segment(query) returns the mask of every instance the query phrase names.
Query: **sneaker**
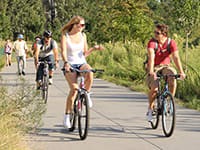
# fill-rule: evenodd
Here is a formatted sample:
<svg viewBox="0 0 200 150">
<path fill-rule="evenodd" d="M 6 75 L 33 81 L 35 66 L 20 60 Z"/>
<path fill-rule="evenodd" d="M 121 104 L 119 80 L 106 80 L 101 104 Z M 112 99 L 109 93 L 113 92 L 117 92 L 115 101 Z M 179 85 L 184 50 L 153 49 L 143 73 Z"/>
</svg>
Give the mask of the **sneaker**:
<svg viewBox="0 0 200 150">
<path fill-rule="evenodd" d="M 22 72 L 22 73 L 25 77 L 26 73 L 23 71 Z"/>
<path fill-rule="evenodd" d="M 152 110 L 150 108 L 147 113 L 147 118 L 148 122 L 152 122 L 153 118 L 152 117 Z"/>
<path fill-rule="evenodd" d="M 42 81 L 40 79 L 39 81 L 38 79 L 37 83 L 36 87 L 37 85 L 37 90 L 39 90 L 41 86 Z"/>
<path fill-rule="evenodd" d="M 21 76 L 21 73 L 19 71 L 18 75 Z"/>
<path fill-rule="evenodd" d="M 53 84 L 53 79 L 51 78 L 49 78 L 49 83 L 50 85 Z"/>
<path fill-rule="evenodd" d="M 63 123 L 64 127 L 69 129 L 70 128 L 71 128 L 70 118 L 70 114 L 65 114 L 64 117 L 64 122 Z"/>
<path fill-rule="evenodd" d="M 87 92 L 88 100 L 88 104 L 90 108 L 94 105 L 93 104 L 90 96 L 91 95 L 90 91 L 88 94 Z"/>
</svg>

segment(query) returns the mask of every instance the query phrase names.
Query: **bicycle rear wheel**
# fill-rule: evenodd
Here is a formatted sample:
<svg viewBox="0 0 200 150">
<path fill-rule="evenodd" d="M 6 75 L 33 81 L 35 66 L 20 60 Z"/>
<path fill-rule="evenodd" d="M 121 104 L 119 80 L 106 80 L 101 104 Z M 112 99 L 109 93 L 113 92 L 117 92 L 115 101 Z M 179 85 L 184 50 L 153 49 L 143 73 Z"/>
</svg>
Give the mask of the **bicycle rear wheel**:
<svg viewBox="0 0 200 150">
<path fill-rule="evenodd" d="M 152 115 L 152 121 L 150 122 L 151 124 L 152 129 L 156 129 L 158 127 L 160 115 L 159 103 L 159 99 L 157 97 L 155 104 L 154 105 L 154 109 Z"/>
<path fill-rule="evenodd" d="M 175 108 L 174 99 L 171 93 L 167 92 L 164 97 L 163 102 L 162 120 L 162 123 L 163 131 L 166 137 L 170 137 L 172 134 L 174 130 L 175 124 Z"/>
<path fill-rule="evenodd" d="M 42 89 L 42 97 L 44 101 L 45 105 L 47 103 L 48 95 L 48 77 L 47 76 L 43 76 L 43 80 Z"/>
<path fill-rule="evenodd" d="M 78 126 L 80 139 L 83 140 L 87 137 L 88 132 L 89 120 L 89 113 L 88 98 L 86 93 L 85 93 L 81 95 L 81 98 L 78 105 Z"/>
</svg>

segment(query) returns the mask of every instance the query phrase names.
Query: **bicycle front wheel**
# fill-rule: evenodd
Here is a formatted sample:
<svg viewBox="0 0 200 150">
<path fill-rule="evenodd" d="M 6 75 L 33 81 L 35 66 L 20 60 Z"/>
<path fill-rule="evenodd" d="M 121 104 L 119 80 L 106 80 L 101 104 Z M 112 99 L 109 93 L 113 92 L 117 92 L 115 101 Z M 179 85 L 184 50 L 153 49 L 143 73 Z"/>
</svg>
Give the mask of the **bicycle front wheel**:
<svg viewBox="0 0 200 150">
<path fill-rule="evenodd" d="M 154 109 L 152 115 L 152 121 L 150 122 L 151 124 L 152 129 L 157 129 L 159 123 L 160 113 L 159 104 L 159 100 L 157 97 L 155 104 L 154 105 Z"/>
<path fill-rule="evenodd" d="M 163 131 L 166 137 L 170 137 L 172 134 L 174 130 L 175 124 L 175 116 L 176 116 L 175 112 L 175 108 L 174 99 L 171 93 L 167 92 L 168 93 L 165 93 L 163 100 L 163 104 L 162 119 L 162 123 Z"/>
<path fill-rule="evenodd" d="M 69 128 L 69 131 L 72 132 L 75 130 L 76 126 L 76 120 L 78 107 L 77 102 L 78 104 L 78 96 L 77 96 L 74 102 L 73 108 L 73 112 L 71 113 L 70 118 L 71 128 Z"/>
<path fill-rule="evenodd" d="M 89 110 L 88 101 L 88 97 L 86 93 L 85 93 L 81 95 L 81 98 L 78 104 L 78 126 L 80 139 L 83 140 L 87 137 L 88 132 L 89 120 L 89 113 L 90 115 Z"/>
<path fill-rule="evenodd" d="M 43 76 L 43 80 L 42 89 L 42 97 L 44 101 L 45 105 L 47 103 L 48 95 L 48 77 L 47 76 Z"/>
</svg>

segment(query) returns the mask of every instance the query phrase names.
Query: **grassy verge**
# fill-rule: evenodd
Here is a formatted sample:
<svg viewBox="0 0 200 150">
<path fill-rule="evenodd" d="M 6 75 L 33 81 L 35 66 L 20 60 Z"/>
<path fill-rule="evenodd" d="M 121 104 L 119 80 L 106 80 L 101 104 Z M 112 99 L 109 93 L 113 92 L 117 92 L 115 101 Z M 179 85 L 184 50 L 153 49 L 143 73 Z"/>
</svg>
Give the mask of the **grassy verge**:
<svg viewBox="0 0 200 150">
<path fill-rule="evenodd" d="M 2 87 L 0 89 L 0 123 L 0 150 L 12 149 L 19 150 L 25 150 L 29 149 L 27 145 L 23 139 L 24 138 L 24 134 L 35 131 L 35 129 L 41 125 L 41 117 L 42 115 L 45 111 L 45 106 L 33 87 L 29 86 L 29 84 L 22 80 L 19 87 L 15 88 L 14 92 L 6 91 L 8 90 Z"/>
<path fill-rule="evenodd" d="M 30 86 L 28 83 L 23 80 L 21 80 L 18 87 L 17 85 L 14 90 L 11 90 L 4 88 L 6 86 L 1 86 L 0 89 L 0 144 L 0 150 L 28 150 L 29 148 L 27 144 L 25 142 L 24 135 L 27 133 L 32 132 L 36 131 L 34 130 L 41 125 L 41 117 L 43 113 L 44 113 L 46 109 L 45 106 L 35 90 L 35 87 Z M 4 67 L 5 63 L 5 59 L 3 51 L 3 46 L 5 41 L 0 41 L 0 50 L 1 48 L 0 57 L 0 70 Z M 0 80 L 0 84 L 3 85 L 7 83 L 5 83 Z M 12 60 L 15 61 L 14 54 Z"/>
<path fill-rule="evenodd" d="M 106 71 L 100 76 L 107 80 L 115 83 L 121 85 L 131 88 L 133 90 L 142 92 L 146 93 L 148 89 L 145 84 L 145 80 L 146 76 L 143 67 L 143 63 L 145 59 L 146 49 L 141 43 L 137 42 L 132 42 L 124 44 L 122 43 L 109 44 L 105 44 L 105 50 L 100 52 L 93 53 L 92 56 L 88 57 L 88 62 L 95 68 L 102 68 Z M 187 61 L 186 63 L 185 58 L 185 52 L 182 48 L 184 44 L 180 42 L 184 40 L 176 36 L 176 41 L 178 42 L 178 46 L 180 51 L 180 55 L 182 59 L 183 65 L 186 70 L 187 78 L 183 81 L 178 81 L 178 86 L 176 95 L 177 99 L 181 99 L 180 104 L 190 108 L 200 110 L 200 91 L 199 87 L 200 81 L 200 64 L 198 63 L 199 59 L 193 59 L 200 54 L 199 47 L 193 48 L 188 50 Z"/>
</svg>

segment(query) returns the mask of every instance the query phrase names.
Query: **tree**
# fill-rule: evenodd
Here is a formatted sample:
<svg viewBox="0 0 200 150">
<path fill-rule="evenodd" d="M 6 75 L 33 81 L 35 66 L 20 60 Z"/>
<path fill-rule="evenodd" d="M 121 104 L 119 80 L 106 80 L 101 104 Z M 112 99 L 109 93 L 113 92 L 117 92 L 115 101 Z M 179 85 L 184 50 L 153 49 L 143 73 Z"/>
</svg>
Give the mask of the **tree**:
<svg viewBox="0 0 200 150">
<path fill-rule="evenodd" d="M 11 33 L 10 31 L 11 36 L 17 36 L 14 34 L 18 33 L 22 33 L 25 34 L 26 37 L 30 37 L 31 39 L 36 35 L 41 33 L 41 28 L 42 30 L 45 22 L 45 20 L 44 13 L 42 7 L 42 2 L 38 0 L 37 1 L 21 0 L 7 0 L 7 3 L 9 7 L 7 7 L 6 12 L 6 16 L 9 16 L 10 28 Z"/>
<path fill-rule="evenodd" d="M 0 3 L 0 38 L 5 38 L 3 39 L 8 38 L 9 38 L 11 33 L 10 30 L 10 25 L 11 27 L 10 20 L 10 16 L 7 16 L 6 14 L 8 7 L 8 5 L 7 0 L 1 0 Z"/>
<path fill-rule="evenodd" d="M 187 53 L 189 37 L 192 33 L 193 32 L 195 32 L 196 26 L 199 26 L 200 24 L 200 1 L 198 0 L 188 0 L 184 2 L 182 0 L 178 0 L 176 1 L 172 1 L 172 15 L 173 19 L 176 24 L 176 28 L 178 29 L 182 29 L 183 33 L 184 35 L 185 33 L 186 41 L 185 56 L 185 60 L 186 66 L 187 68 Z"/>
</svg>

